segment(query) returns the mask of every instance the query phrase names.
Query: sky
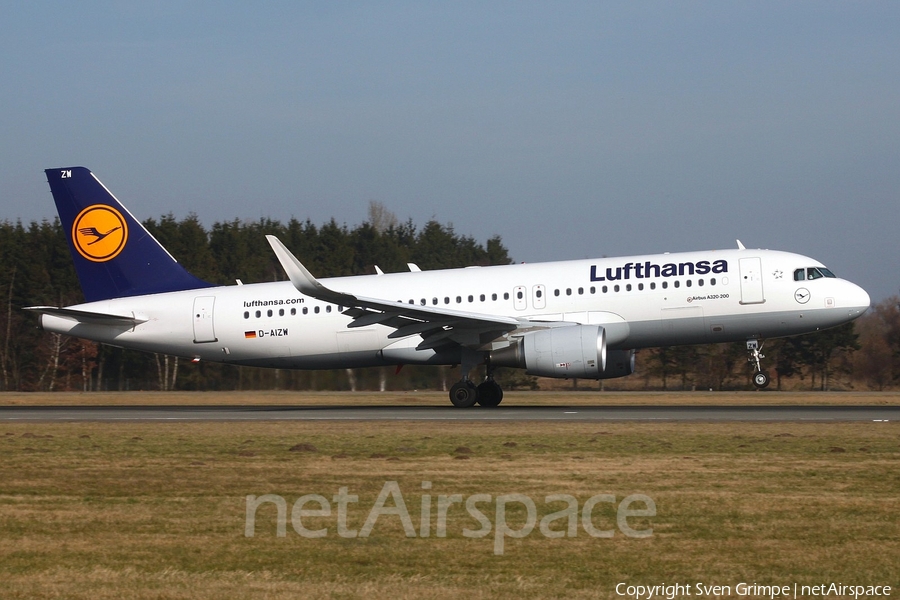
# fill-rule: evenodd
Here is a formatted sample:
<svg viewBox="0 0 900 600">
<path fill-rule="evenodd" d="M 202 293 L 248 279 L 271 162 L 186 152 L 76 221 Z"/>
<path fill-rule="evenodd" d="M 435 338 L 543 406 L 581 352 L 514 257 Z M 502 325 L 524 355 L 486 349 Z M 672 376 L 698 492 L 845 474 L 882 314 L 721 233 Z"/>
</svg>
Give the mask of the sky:
<svg viewBox="0 0 900 600">
<path fill-rule="evenodd" d="M 220 220 L 273 218 L 361 224 L 372 199 L 421 226 L 433 218 L 481 241 L 499 234 L 515 260 L 527 262 L 737 247 L 780 249 L 811 256 L 867 290 L 875 302 L 900 292 L 900 3 L 894 2 L 253 2 L 1 2 L 0 9 L 0 219 L 32 221 L 56 216 L 43 168 L 86 165 L 140 219 L 195 213 L 206 226 Z"/>
</svg>

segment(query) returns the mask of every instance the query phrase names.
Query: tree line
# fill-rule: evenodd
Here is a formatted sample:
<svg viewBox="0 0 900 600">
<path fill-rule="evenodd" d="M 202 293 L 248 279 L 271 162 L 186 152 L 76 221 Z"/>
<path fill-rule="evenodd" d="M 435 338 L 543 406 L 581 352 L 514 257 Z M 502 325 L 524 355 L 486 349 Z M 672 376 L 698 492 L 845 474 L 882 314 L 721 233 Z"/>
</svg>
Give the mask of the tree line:
<svg viewBox="0 0 900 600">
<path fill-rule="evenodd" d="M 131 351 L 38 330 L 36 316 L 20 309 L 27 306 L 42 305 L 66 306 L 84 301 L 63 230 L 58 220 L 28 223 L 0 221 L 0 298 L 4 299 L 0 328 L 0 390 L 182 390 L 387 388 L 392 387 L 426 388 L 446 384 L 447 370 L 406 368 L 395 377 L 392 369 L 311 372 L 261 369 L 211 363 L 194 364 L 174 357 Z M 265 218 L 255 221 L 221 221 L 206 229 L 195 214 L 178 220 L 171 214 L 142 222 L 149 232 L 195 276 L 215 284 L 228 285 L 239 279 L 246 283 L 285 280 L 285 275 L 264 236 L 277 235 L 318 277 L 375 274 L 376 265 L 385 272 L 407 271 L 409 262 L 424 270 L 480 265 L 510 264 L 510 257 L 498 235 L 481 244 L 470 236 L 457 233 L 452 225 L 430 220 L 421 229 L 411 221 L 401 222 L 379 203 L 372 202 L 366 222 L 350 228 L 333 220 L 321 225 L 295 219 L 286 222 Z"/>
<path fill-rule="evenodd" d="M 34 305 L 70 305 L 83 301 L 65 237 L 58 220 L 28 223 L 0 221 L 0 298 L 4 299 L 0 327 L 0 391 L 110 390 L 385 389 L 445 389 L 459 377 L 458 369 L 426 367 L 382 368 L 323 371 L 271 370 L 203 362 L 196 364 L 174 357 L 131 351 L 40 331 L 35 316 L 20 309 Z M 499 235 L 481 243 L 456 231 L 452 225 L 430 220 L 421 229 L 410 221 L 401 222 L 380 203 L 372 202 L 367 221 L 352 227 L 332 221 L 320 225 L 295 219 L 286 222 L 265 218 L 255 221 L 221 221 L 206 229 L 194 214 L 178 220 L 172 214 L 145 221 L 144 226 L 193 274 L 214 284 L 228 285 L 239 279 L 246 283 L 284 280 L 283 270 L 265 240 L 267 234 L 277 235 L 317 276 L 327 277 L 376 273 L 376 265 L 386 272 L 405 271 L 412 262 L 424 270 L 480 265 L 510 264 L 512 260 Z M 855 323 L 814 334 L 770 341 L 765 345 L 766 364 L 777 389 L 890 389 L 900 384 L 900 298 L 894 297 L 881 302 Z M 637 353 L 637 373 L 629 378 L 603 381 L 603 389 L 746 389 L 750 375 L 744 343 L 649 349 Z M 506 388 L 563 387 L 568 384 L 528 377 L 520 371 L 500 369 L 497 375 Z"/>
</svg>

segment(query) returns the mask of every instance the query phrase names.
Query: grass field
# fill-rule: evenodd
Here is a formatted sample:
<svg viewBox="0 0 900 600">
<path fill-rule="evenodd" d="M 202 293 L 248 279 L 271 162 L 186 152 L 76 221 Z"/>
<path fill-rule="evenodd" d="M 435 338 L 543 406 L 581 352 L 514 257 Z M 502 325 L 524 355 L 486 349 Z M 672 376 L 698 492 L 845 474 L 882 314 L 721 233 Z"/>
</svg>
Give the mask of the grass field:
<svg viewBox="0 0 900 600">
<path fill-rule="evenodd" d="M 0 597 L 9 598 L 358 598 L 616 598 L 615 584 L 648 585 L 682 582 L 730 585 L 746 582 L 773 585 L 838 583 L 900 586 L 900 429 L 896 423 L 791 424 L 601 423 L 280 422 L 144 424 L 117 423 L 0 424 Z M 590 538 L 578 517 L 575 537 L 547 538 L 537 524 L 526 538 L 504 538 L 503 554 L 495 553 L 498 495 L 521 494 L 535 501 L 538 521 L 566 504 L 544 502 L 549 494 L 570 494 L 581 508 L 595 494 L 612 494 L 617 502 L 632 494 L 645 494 L 656 503 L 656 516 L 629 517 L 627 525 L 653 534 L 645 538 L 628 537 L 617 527 L 614 504 L 601 502 L 592 513 L 594 528 L 614 530 L 612 538 Z M 291 507 L 300 496 L 317 493 L 331 502 L 342 486 L 360 499 L 347 509 L 347 527 L 360 531 L 385 482 L 397 481 L 417 535 L 408 538 L 398 515 L 382 514 L 368 537 L 345 538 L 337 534 L 336 502 L 329 517 L 302 516 L 307 529 L 327 528 L 325 537 L 307 538 L 294 531 Z M 446 510 L 446 537 L 438 537 L 438 496 L 489 494 L 492 501 L 479 505 L 493 528 L 485 538 L 464 537 L 463 530 L 480 528 L 462 503 Z M 286 536 L 277 536 L 276 505 L 269 503 L 257 509 L 254 537 L 245 536 L 247 496 L 283 496 L 287 507 Z M 514 531 L 526 525 L 525 506 L 509 502 L 505 520 Z M 421 506 L 424 494 L 431 496 L 428 536 L 422 536 Z M 555 520 L 548 529 L 566 532 L 567 518 Z"/>
<path fill-rule="evenodd" d="M 407 392 L 319 392 L 247 391 L 243 392 L 88 392 L 24 393 L 10 392 L 0 393 L 0 406 L 71 405 L 260 405 L 417 405 L 448 406 L 448 393 L 437 391 Z M 694 405 L 707 404 L 774 405 L 784 404 L 801 405 L 900 405 L 900 391 L 888 392 L 776 392 L 772 391 L 752 392 L 606 392 L 592 391 L 558 392 L 509 391 L 504 394 L 503 406 L 548 405 Z"/>
</svg>

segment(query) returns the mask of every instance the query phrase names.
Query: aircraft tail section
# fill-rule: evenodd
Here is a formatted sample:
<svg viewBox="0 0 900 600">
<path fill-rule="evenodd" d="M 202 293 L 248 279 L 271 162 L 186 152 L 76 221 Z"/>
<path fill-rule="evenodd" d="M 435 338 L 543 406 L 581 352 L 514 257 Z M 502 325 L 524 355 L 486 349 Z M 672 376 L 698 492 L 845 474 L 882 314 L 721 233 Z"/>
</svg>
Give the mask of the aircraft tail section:
<svg viewBox="0 0 900 600">
<path fill-rule="evenodd" d="M 65 168 L 47 169 L 46 173 L 62 226 L 67 238 L 85 300 L 90 302 L 114 298 L 210 287 L 212 285 L 193 276 L 177 262 L 159 242 L 134 218 L 90 171 L 82 166 Z"/>
</svg>

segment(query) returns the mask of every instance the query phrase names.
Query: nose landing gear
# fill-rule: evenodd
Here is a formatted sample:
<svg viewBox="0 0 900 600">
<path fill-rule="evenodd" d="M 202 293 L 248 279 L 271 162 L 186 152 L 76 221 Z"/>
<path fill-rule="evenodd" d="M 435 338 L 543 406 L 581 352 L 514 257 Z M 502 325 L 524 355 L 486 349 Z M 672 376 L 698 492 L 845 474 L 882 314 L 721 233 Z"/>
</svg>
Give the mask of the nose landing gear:
<svg viewBox="0 0 900 600">
<path fill-rule="evenodd" d="M 752 380 L 754 386 L 758 389 L 762 389 L 768 386 L 770 381 L 769 374 L 761 369 L 760 359 L 765 358 L 765 355 L 761 353 L 762 346 L 757 339 L 749 339 L 747 342 L 747 349 L 750 355 L 748 361 L 755 365 L 755 371 Z"/>
</svg>

